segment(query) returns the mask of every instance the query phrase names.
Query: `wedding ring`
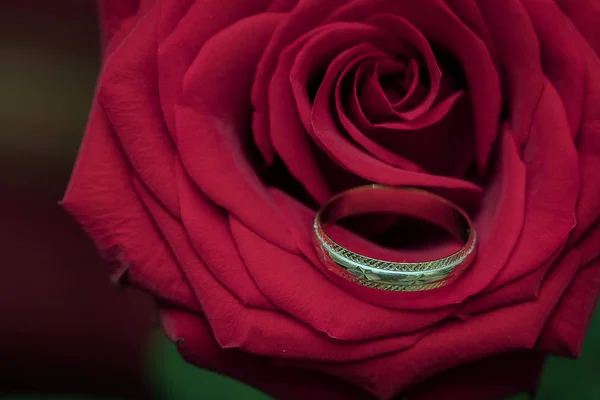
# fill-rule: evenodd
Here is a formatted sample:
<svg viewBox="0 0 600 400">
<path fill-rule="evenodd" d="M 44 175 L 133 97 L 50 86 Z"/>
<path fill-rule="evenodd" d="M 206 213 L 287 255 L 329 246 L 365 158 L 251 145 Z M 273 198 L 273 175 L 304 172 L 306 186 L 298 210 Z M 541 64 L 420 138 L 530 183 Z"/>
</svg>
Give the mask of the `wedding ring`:
<svg viewBox="0 0 600 400">
<path fill-rule="evenodd" d="M 315 215 L 313 227 L 313 243 L 322 261 L 329 271 L 357 284 L 386 291 L 420 291 L 440 288 L 456 280 L 472 262 L 475 256 L 477 237 L 471 220 L 465 211 L 445 198 L 418 188 L 408 187 L 393 187 L 374 184 L 354 188 L 338 194 L 330 199 Z M 324 229 L 324 224 L 333 224 L 346 217 L 382 213 L 409 216 L 427 221 L 443 229 L 461 241 L 462 247 L 453 253 L 436 259 L 416 262 L 408 262 L 373 258 L 353 251 L 335 242 Z"/>
</svg>

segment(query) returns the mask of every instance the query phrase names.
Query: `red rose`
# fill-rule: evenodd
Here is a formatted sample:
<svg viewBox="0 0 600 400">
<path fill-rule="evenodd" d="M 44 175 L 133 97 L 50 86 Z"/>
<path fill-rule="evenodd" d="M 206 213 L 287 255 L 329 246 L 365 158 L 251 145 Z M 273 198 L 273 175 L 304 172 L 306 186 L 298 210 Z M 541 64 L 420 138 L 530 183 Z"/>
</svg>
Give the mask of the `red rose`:
<svg viewBox="0 0 600 400">
<path fill-rule="evenodd" d="M 465 395 L 479 400 L 534 387 L 540 362 L 538 352 L 577 356 L 599 292 L 600 142 L 600 9 L 593 0 L 456 0 L 396 1 L 374 0 L 224 0 L 119 1 L 102 1 L 105 59 L 86 136 L 64 203 L 114 264 L 113 273 L 159 297 L 164 327 L 188 361 L 247 381 L 280 398 L 361 398 L 373 395 L 384 400 L 405 391 L 414 397 Z M 471 210 L 480 242 L 476 261 L 456 283 L 432 291 L 397 294 L 386 307 L 345 291 L 326 277 L 311 245 L 311 223 L 316 207 L 336 192 L 366 182 L 418 186 L 443 195 Z M 426 385 L 414 386 L 435 375 Z"/>
</svg>

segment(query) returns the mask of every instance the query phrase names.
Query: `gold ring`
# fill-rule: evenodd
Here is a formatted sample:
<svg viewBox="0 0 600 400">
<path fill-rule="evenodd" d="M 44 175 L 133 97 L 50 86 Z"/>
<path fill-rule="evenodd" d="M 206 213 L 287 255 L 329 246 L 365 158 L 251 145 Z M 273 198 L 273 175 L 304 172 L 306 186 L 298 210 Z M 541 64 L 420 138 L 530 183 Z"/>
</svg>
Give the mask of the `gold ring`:
<svg viewBox="0 0 600 400">
<path fill-rule="evenodd" d="M 465 211 L 445 198 L 418 188 L 406 187 L 393 187 L 374 184 L 354 188 L 340 193 L 333 197 L 316 213 L 313 226 L 313 243 L 328 270 L 356 284 L 386 291 L 419 291 L 440 288 L 456 280 L 472 262 L 476 254 L 477 236 L 471 220 Z M 406 262 L 376 259 L 352 251 L 335 242 L 324 230 L 323 222 L 334 223 L 350 215 L 385 213 L 408 215 L 426 220 L 440 227 L 459 238 L 463 245 L 459 250 L 447 256 L 434 260 L 418 262 Z"/>
</svg>

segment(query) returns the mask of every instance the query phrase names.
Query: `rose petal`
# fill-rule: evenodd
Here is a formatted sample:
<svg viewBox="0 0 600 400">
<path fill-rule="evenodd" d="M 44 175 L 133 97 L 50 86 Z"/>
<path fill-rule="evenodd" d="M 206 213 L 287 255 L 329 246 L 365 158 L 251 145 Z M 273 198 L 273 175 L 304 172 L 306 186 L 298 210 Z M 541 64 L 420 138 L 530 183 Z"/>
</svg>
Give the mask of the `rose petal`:
<svg viewBox="0 0 600 400">
<path fill-rule="evenodd" d="M 598 3 L 593 0 L 581 0 L 575 2 L 567 0 L 554 0 L 556 2 L 567 16 L 572 20 L 587 42 L 593 49 L 597 57 L 600 57 L 600 39 L 598 35 L 598 31 L 597 22 L 600 18 L 600 7 Z"/>
<path fill-rule="evenodd" d="M 444 0 L 447 6 L 451 8 L 456 15 L 467 26 L 484 42 L 486 47 L 490 53 L 495 65 L 499 65 L 497 52 L 488 27 L 483 16 L 479 6 L 476 0 L 471 0 L 467 1 L 461 0 Z"/>
<path fill-rule="evenodd" d="M 533 301 L 537 299 L 541 288 L 547 275 L 555 265 L 565 247 L 563 245 L 553 253 L 543 265 L 526 275 L 505 285 L 477 294 L 466 301 L 456 314 L 461 318 L 467 319 L 472 315 L 488 311 L 497 308 L 528 301 Z"/>
<path fill-rule="evenodd" d="M 239 348 L 251 353 L 273 357 L 320 361 L 337 363 L 352 362 L 410 347 L 419 339 L 420 334 L 384 338 L 368 341 L 342 341 L 330 338 L 281 312 L 244 306 L 231 292 L 216 280 L 195 252 L 182 225 L 160 205 L 144 187 L 139 186 L 139 193 L 165 241 L 151 244 L 157 250 L 173 256 L 164 262 L 171 264 L 179 264 L 184 271 L 219 344 L 225 348 Z"/>
<path fill-rule="evenodd" d="M 290 71 L 299 50 L 315 35 L 326 28 L 321 28 L 301 37 L 282 52 L 276 69 L 270 82 L 268 95 L 269 101 L 269 131 L 271 144 L 290 172 L 304 187 L 307 192 L 319 203 L 324 202 L 331 196 L 332 192 L 324 176 L 316 157 L 314 149 L 303 127 L 294 98 L 294 94 L 290 85 Z"/>
<path fill-rule="evenodd" d="M 325 2 L 321 0 L 309 0 L 300 2 L 290 13 L 286 19 L 273 34 L 258 65 L 251 95 L 251 100 L 255 110 L 253 115 L 252 126 L 254 141 L 267 163 L 271 164 L 274 158 L 274 149 L 270 139 L 269 118 L 269 85 L 277 66 L 279 58 L 284 48 L 305 33 L 318 26 L 327 15 L 347 0 L 332 0 Z"/>
<path fill-rule="evenodd" d="M 373 125 L 360 121 L 357 137 L 366 136 L 373 142 L 393 153 L 410 159 L 418 165 L 431 173 L 440 175 L 462 177 L 473 160 L 472 127 L 468 116 L 472 113 L 464 92 L 459 91 L 438 103 L 422 118 L 415 121 L 399 122 L 389 122 Z M 357 103 L 352 97 L 349 114 L 353 116 L 362 114 L 357 109 Z M 339 111 L 342 106 L 338 106 L 338 111 L 342 121 L 349 119 L 343 111 Z M 353 128 L 347 128 L 349 132 Z M 352 118 L 358 120 L 363 118 Z"/>
<path fill-rule="evenodd" d="M 285 252 L 269 243 L 232 218 L 231 228 L 238 247 L 248 269 L 263 292 L 270 299 L 283 311 L 333 338 L 343 340 L 367 340 L 389 336 L 416 332 L 406 337 L 420 338 L 427 332 L 417 332 L 446 317 L 451 312 L 450 308 L 427 311 L 402 311 L 379 307 L 362 301 L 351 296 L 333 284 L 308 261 L 303 257 Z"/>
<path fill-rule="evenodd" d="M 169 339 L 176 343 L 179 351 L 187 361 L 202 368 L 208 369 L 234 378 L 247 383 L 277 398 L 304 400 L 308 398 L 323 399 L 366 400 L 375 399 L 372 395 L 355 386 L 331 376 L 311 372 L 306 370 L 276 366 L 270 359 L 245 353 L 235 349 L 222 349 L 215 341 L 209 326 L 202 317 L 174 309 L 162 308 L 160 311 L 161 321 Z M 405 393 L 406 397 L 420 400 L 454 398 L 476 399 L 505 397 L 510 394 L 532 390 L 536 387 L 544 357 L 537 353 L 525 352 L 517 352 L 493 357 L 465 365 L 434 377 Z M 473 385 L 475 379 L 479 384 Z"/>
<path fill-rule="evenodd" d="M 219 346 L 213 337 L 211 329 L 203 317 L 175 309 L 163 308 L 160 311 L 161 322 L 169 339 L 177 344 L 178 350 L 187 361 L 197 366 L 226 375 L 247 383 L 259 389 L 276 398 L 283 398 L 291 400 L 319 399 L 360 400 L 371 400 L 372 396 L 363 390 L 336 378 L 322 374 L 300 369 L 279 367 L 274 364 L 271 359 L 246 353 L 237 349 L 224 349 Z"/>
<path fill-rule="evenodd" d="M 572 29 L 568 20 L 557 6 L 551 2 L 542 7 L 539 2 L 527 0 L 522 3 L 526 8 L 529 16 L 537 34 L 542 56 L 542 66 L 546 76 L 557 91 L 562 100 L 572 130 L 572 134 L 575 138 L 580 128 L 585 94 L 586 61 L 581 49 L 581 40 Z"/>
<path fill-rule="evenodd" d="M 331 62 L 337 58 L 340 53 L 355 46 L 369 44 L 392 57 L 394 53 L 402 49 L 398 38 L 390 37 L 385 31 L 370 25 L 354 23 L 333 23 L 323 27 L 308 40 L 298 51 L 289 75 L 300 116 L 306 130 L 311 132 L 311 103 L 315 93 L 309 94 L 309 88 L 312 82 L 320 78 Z M 319 88 L 324 85 L 321 81 Z"/>
<path fill-rule="evenodd" d="M 187 69 L 191 63 L 199 48 L 205 43 L 206 37 L 191 34 L 188 31 L 185 39 L 181 34 L 193 14 L 194 2 L 186 0 L 185 1 L 173 2 L 171 7 L 162 7 L 162 14 L 157 29 L 158 55 L 157 53 L 158 94 L 165 123 L 173 141 L 177 144 L 177 132 L 175 122 L 175 104 L 181 93 L 181 82 Z M 211 4 L 203 4 L 206 9 Z M 212 26 L 207 23 L 200 26 Z M 192 32 L 199 32 L 198 28 Z"/>
<path fill-rule="evenodd" d="M 373 124 L 369 119 L 363 109 L 363 105 L 367 105 L 370 108 L 377 108 L 378 104 L 366 104 L 373 101 L 364 89 L 365 83 L 368 79 L 367 77 L 372 67 L 370 63 L 363 63 L 358 67 L 353 84 L 353 90 L 344 102 L 344 109 L 349 114 L 348 117 L 362 130 L 371 135 L 375 135 L 378 131 L 387 133 L 390 129 L 415 130 L 426 128 L 440 121 L 447 113 L 455 101 L 442 101 L 443 106 L 439 105 L 429 112 L 423 117 L 413 121 L 398 121 L 384 122 Z M 388 128 L 386 129 L 376 129 L 378 128 Z"/>
<path fill-rule="evenodd" d="M 362 21 L 375 10 L 379 13 L 388 13 L 402 16 L 408 20 L 431 41 L 437 43 L 457 57 L 466 75 L 474 111 L 474 123 L 476 134 L 476 158 L 480 172 L 485 169 L 496 137 L 501 105 L 500 81 L 489 53 L 485 45 L 441 0 L 422 2 L 390 2 L 383 0 L 357 0 L 340 7 L 327 18 L 326 22 L 345 21 Z"/>
<path fill-rule="evenodd" d="M 62 205 L 83 227 L 106 258 L 116 264 L 111 272 L 116 279 L 120 279 L 124 273 L 128 280 L 161 299 L 189 310 L 198 310 L 197 302 L 181 270 L 175 265 L 167 262 L 170 255 L 154 245 L 162 240 L 157 236 L 153 225 L 130 183 L 134 173 L 126 162 L 111 129 L 110 124 L 101 108 L 95 103 L 92 109 L 86 133 L 70 183 L 63 200 Z"/>
<path fill-rule="evenodd" d="M 446 188 L 455 191 L 475 194 L 480 190 L 477 186 L 467 181 L 412 172 L 392 167 L 368 155 L 342 135 L 337 128 L 329 107 L 332 89 L 338 77 L 328 71 L 319 88 L 312 109 L 311 123 L 305 123 L 305 128 L 326 148 L 328 153 L 332 156 L 348 170 L 371 182 L 393 185 L 400 185 L 421 186 L 433 188 Z M 331 43 L 331 36 L 341 39 L 340 35 L 345 33 L 347 29 L 338 31 L 334 30 L 328 31 L 329 35 L 317 36 L 306 45 L 303 51 L 307 54 L 314 54 L 318 49 L 325 50 L 325 43 Z M 301 115 L 303 110 L 311 108 L 306 91 L 306 83 L 294 85 L 296 89 L 296 98 Z M 356 27 L 363 32 L 373 32 L 374 40 L 378 38 L 376 31 Z M 309 74 L 305 74 L 295 79 L 308 78 Z M 296 67 L 301 70 L 300 56 Z M 363 40 L 369 40 L 367 35 Z"/>
<path fill-rule="evenodd" d="M 493 289 L 518 278 L 534 270 L 543 264 L 558 248 L 564 244 L 570 232 L 576 224 L 574 212 L 579 190 L 578 168 L 577 155 L 566 116 L 560 98 L 550 83 L 546 82 L 544 91 L 533 119 L 523 153 L 523 159 L 527 169 L 527 196 L 525 212 L 525 218 L 519 240 L 507 264 L 488 289 Z"/>
<path fill-rule="evenodd" d="M 115 132 L 126 155 L 136 172 L 150 189 L 172 213 L 179 214 L 179 202 L 174 181 L 174 164 L 176 156 L 175 149 L 171 141 L 163 119 L 156 86 L 151 83 L 157 80 L 156 59 L 157 46 L 156 39 L 156 30 L 160 14 L 160 7 L 153 7 L 144 18 L 112 54 L 106 62 L 100 80 L 100 87 L 98 93 L 98 100 L 105 111 L 114 128 Z"/>
<path fill-rule="evenodd" d="M 583 264 L 586 265 L 592 262 L 597 258 L 600 257 L 600 222 L 597 222 L 595 226 L 588 230 L 583 238 L 577 247 L 581 254 Z"/>
<path fill-rule="evenodd" d="M 344 76 L 352 63 L 341 73 L 336 85 L 336 99 L 337 117 L 351 137 L 371 154 L 388 164 L 411 171 L 420 172 L 425 168 L 432 172 L 452 176 L 462 176 L 472 160 L 473 152 L 470 135 L 472 130 L 468 116 L 472 112 L 465 100 L 462 92 L 458 92 L 439 102 L 424 117 L 411 121 L 385 122 L 373 125 L 365 115 L 362 108 L 369 100 L 363 92 L 359 95 L 359 88 L 371 64 L 364 61 L 356 70 L 353 91 L 349 94 L 343 95 Z M 441 143 L 432 147 L 431 143 Z M 375 103 L 372 107 L 378 107 Z"/>
<path fill-rule="evenodd" d="M 354 125 L 346 115 L 342 107 L 342 99 L 341 86 L 346 77 L 354 68 L 359 63 L 367 64 L 367 60 L 372 60 L 376 56 L 381 57 L 385 54 L 371 46 L 364 44 L 349 49 L 343 52 L 333 61 L 328 69 L 327 75 L 340 73 L 337 78 L 335 93 L 335 97 L 338 116 L 343 126 L 351 137 L 367 151 L 380 160 L 392 166 L 404 169 L 409 171 L 424 172 L 422 168 L 409 160 L 398 155 L 390 151 L 365 135 L 358 129 Z M 337 68 L 344 68 L 341 72 Z M 363 53 L 368 50 L 368 53 Z"/>
<path fill-rule="evenodd" d="M 409 71 L 408 64 L 415 65 L 414 59 L 409 59 L 411 61 L 390 59 L 386 60 L 384 59 L 376 62 L 369 80 L 371 87 L 377 91 L 375 94 L 384 98 L 392 105 L 403 100 L 405 94 L 411 86 L 416 86 L 412 79 L 414 76 L 414 71 Z"/>
<path fill-rule="evenodd" d="M 273 0 L 269 6 L 267 10 L 269 12 L 288 12 L 292 10 L 298 3 L 299 0 Z"/>
<path fill-rule="evenodd" d="M 369 121 L 380 122 L 389 119 L 393 120 L 402 118 L 392 105 L 392 101 L 402 101 L 404 96 L 397 92 L 396 86 L 400 84 L 398 75 L 401 75 L 407 72 L 404 63 L 397 61 L 391 58 L 374 61 L 369 69 L 369 75 L 361 86 L 361 90 L 359 102 L 365 115 Z M 381 81 L 387 74 L 397 78 L 387 86 L 383 85 Z M 389 99 L 392 95 L 394 99 Z"/>
<path fill-rule="evenodd" d="M 199 2 L 188 0 L 168 1 L 168 6 L 163 6 L 157 34 L 159 43 L 157 60 L 159 93 L 162 111 L 167 125 L 174 141 L 177 141 L 177 131 L 175 121 L 175 106 L 181 94 L 181 86 L 185 73 L 203 45 L 211 37 L 235 22 L 241 19 L 265 10 L 270 1 L 260 0 L 250 2 L 243 0 L 228 0 L 229 7 L 223 7 L 222 1 L 216 0 L 206 0 Z"/>
<path fill-rule="evenodd" d="M 336 365 L 286 361 L 281 364 L 299 366 L 327 373 L 352 382 L 368 390 L 380 398 L 388 399 L 427 378 L 452 368 L 490 356 L 520 350 L 533 348 L 558 302 L 576 273 L 579 266 L 579 256 L 574 252 L 560 263 L 552 272 L 540 292 L 538 301 L 518 304 L 477 315 L 466 321 L 447 323 L 425 337 L 414 346 L 407 350 L 357 363 Z"/>
<path fill-rule="evenodd" d="M 595 307 L 598 301 L 600 293 L 600 260 L 596 260 L 581 269 L 569 287 L 568 291 L 562 296 L 558 305 L 546 327 L 537 345 L 540 350 L 566 357 L 579 357 L 588 328 L 591 322 Z"/>
<path fill-rule="evenodd" d="M 385 31 L 402 42 L 414 48 L 418 55 L 424 59 L 429 75 L 429 91 L 422 103 L 412 110 L 401 112 L 395 111 L 387 101 L 387 110 L 381 110 L 387 112 L 387 118 L 394 116 L 408 120 L 412 120 L 421 117 L 424 113 L 428 111 L 438 95 L 441 81 L 441 72 L 437 63 L 436 58 L 426 38 L 408 21 L 402 17 L 389 15 L 375 15 L 365 22 Z M 398 53 L 397 56 L 408 56 L 408 54 Z M 378 118 L 386 118 L 382 116 Z"/>
<path fill-rule="evenodd" d="M 420 78 L 420 67 L 414 59 L 411 59 L 408 63 L 406 74 L 408 79 L 410 80 L 410 86 L 407 88 L 405 96 L 401 99 L 393 104 L 394 109 L 400 111 L 406 110 L 416 106 L 417 104 L 421 103 L 426 95 L 426 90 Z"/>
<path fill-rule="evenodd" d="M 480 1 L 478 4 L 488 27 L 506 78 L 505 85 L 509 92 L 510 116 L 509 120 L 519 149 L 526 142 L 538 102 L 544 90 L 544 73 L 541 67 L 540 49 L 535 30 L 527 13 L 520 1 Z M 506 21 L 511 21 L 511 29 L 506 29 Z"/>
<path fill-rule="evenodd" d="M 202 194 L 192 183 L 180 164 L 178 164 L 177 173 L 177 180 L 180 196 L 182 222 L 192 244 L 203 262 L 219 282 L 226 287 L 246 305 L 254 307 L 272 309 L 276 309 L 258 289 L 248 272 L 237 250 L 229 225 L 228 216 L 225 210 L 219 208 Z"/>
<path fill-rule="evenodd" d="M 109 0 L 99 3 L 100 22 L 102 30 L 102 34 L 101 38 L 103 51 L 106 55 L 108 48 L 114 48 L 117 42 L 121 41 L 124 35 L 118 33 L 126 27 L 129 32 L 133 27 L 134 21 L 138 18 L 139 4 L 139 0 Z"/>
<path fill-rule="evenodd" d="M 423 118 L 411 121 L 395 121 L 383 122 L 372 124 L 367 115 L 369 109 L 374 109 L 380 106 L 373 102 L 375 99 L 363 90 L 356 96 L 356 100 L 352 99 L 352 103 L 350 103 L 350 110 L 352 110 L 352 114 L 359 113 L 358 126 L 368 132 L 384 132 L 384 130 L 375 128 L 386 128 L 385 133 L 390 130 L 407 130 L 411 129 L 418 130 L 429 127 L 437 123 L 441 120 L 448 114 L 455 104 L 465 93 L 461 91 L 457 92 L 436 104 L 433 107 Z M 381 133 L 379 136 L 383 136 Z"/>
<path fill-rule="evenodd" d="M 555 265 L 558 258 L 565 253 L 569 246 L 560 246 L 548 260 L 543 265 L 532 272 L 503 286 L 470 299 L 460 311 L 460 315 L 465 318 L 470 314 L 477 313 L 491 309 L 519 302 L 535 300 L 538 296 L 539 290 L 544 280 L 549 272 Z M 600 256 L 600 231 L 597 227 L 587 232 L 582 243 L 578 244 L 577 249 L 581 258 L 581 262 L 582 266 L 587 265 Z"/>
<path fill-rule="evenodd" d="M 581 49 L 586 61 L 585 88 L 585 96 L 582 119 L 576 142 L 579 164 L 581 186 L 576 211 L 577 225 L 571 235 L 569 245 L 575 244 L 600 217 L 600 187 L 597 183 L 597 176 L 600 169 L 600 89 L 600 66 L 597 58 L 583 40 L 580 40 Z"/>
<path fill-rule="evenodd" d="M 187 72 L 184 80 L 181 103 L 176 107 L 179 152 L 186 171 L 203 193 L 214 202 L 237 216 L 264 237 L 290 251 L 296 251 L 284 224 L 279 223 L 281 216 L 250 160 L 249 149 L 250 134 L 248 130 L 250 115 L 249 99 L 241 95 L 250 91 L 254 73 L 253 69 L 271 35 L 281 18 L 280 14 L 260 14 L 243 20 L 218 33 L 206 42 Z M 253 39 L 250 45 L 238 38 L 252 34 Z"/>
<path fill-rule="evenodd" d="M 375 65 L 373 73 L 362 86 L 358 101 L 366 118 L 370 125 L 390 127 L 404 127 L 413 126 L 416 128 L 426 126 L 434 123 L 438 121 L 451 109 L 456 100 L 462 96 L 462 91 L 452 93 L 451 95 L 446 97 L 437 92 L 437 96 L 434 100 L 442 98 L 435 106 L 434 110 L 426 103 L 416 103 L 409 112 L 415 114 L 421 114 L 417 117 L 409 119 L 405 117 L 406 112 L 397 111 L 396 106 L 392 105 L 379 81 L 377 73 L 377 69 L 383 62 L 394 62 L 389 60 L 383 60 Z M 424 91 L 426 90 L 418 83 L 414 85 L 414 91 L 420 88 Z M 406 106 L 403 99 L 398 102 L 401 106 Z M 413 92 L 414 97 L 420 97 L 417 95 Z M 448 79 L 443 80 L 445 83 Z"/>
<path fill-rule="evenodd" d="M 559 112 L 561 105 L 557 93 L 548 83 L 531 128 L 524 154 L 528 175 L 528 185 L 524 224 L 519 240 L 507 264 L 482 296 L 475 297 L 461 309 L 461 315 L 476 313 L 515 302 L 535 299 L 544 278 L 563 249 L 568 236 L 575 224 L 573 212 L 578 195 L 578 181 L 572 177 L 577 176 L 577 157 L 573 148 L 570 131 L 564 112 Z M 546 133 L 554 132 L 553 136 Z"/>
<path fill-rule="evenodd" d="M 344 26 L 332 24 L 327 29 L 315 34 L 298 54 L 290 75 L 299 112 L 305 128 L 310 134 L 317 123 L 310 120 L 311 101 L 307 88 L 312 77 L 331 62 L 331 54 L 336 54 L 356 43 L 369 42 L 391 53 L 398 52 L 398 45 L 386 37 L 383 32 L 362 25 Z M 297 177 L 302 181 L 309 180 L 300 175 L 318 175 L 305 166 L 315 164 L 307 159 L 310 151 L 302 130 L 294 122 L 290 130 L 290 121 L 296 120 L 289 106 L 282 106 L 287 102 L 281 97 L 272 98 L 272 111 L 271 116 L 277 115 L 278 122 L 276 130 L 272 125 L 273 142 L 282 144 L 287 149 L 282 156 L 289 167 L 299 171 Z M 330 66 L 317 94 L 312 114 L 329 112 L 329 88 L 334 81 L 341 82 L 336 70 L 341 68 L 349 56 L 345 54 L 335 59 L 335 63 Z M 390 152 L 375 144 L 346 122 L 349 133 L 371 152 L 379 158 L 394 166 L 411 167 L 409 163 Z M 449 97 L 435 107 L 435 112 L 431 112 L 421 121 L 401 123 L 413 127 L 417 127 L 430 124 L 445 115 L 462 94 L 457 94 Z M 444 134 L 446 142 L 452 143 L 458 140 L 459 144 L 451 147 L 458 149 L 457 153 L 470 153 L 470 148 L 461 138 L 462 134 L 448 135 L 446 130 L 439 127 L 433 131 Z M 342 144 L 327 144 L 320 140 L 331 155 L 345 167 L 370 181 L 378 181 L 374 178 L 360 173 L 354 168 L 348 168 L 347 157 L 340 159 L 336 151 Z M 278 68 L 280 79 L 274 78 L 271 83 L 272 90 L 282 91 L 286 74 L 283 69 Z M 410 148 L 431 148 L 428 142 L 437 139 L 421 134 L 422 142 L 427 141 L 428 145 L 424 147 L 416 145 Z M 381 17 L 381 25 L 385 25 L 386 18 Z M 458 121 L 462 122 L 464 118 L 462 112 Z M 325 129 L 329 132 L 334 130 L 333 126 Z M 457 157 L 469 161 L 469 157 L 461 158 L 459 154 Z M 456 164 L 454 156 L 450 165 Z M 429 160 L 437 157 L 424 157 Z M 379 23 L 379 18 L 372 21 Z M 402 143 L 410 142 L 405 139 Z M 321 104 L 318 101 L 321 95 Z M 286 53 L 285 58 L 290 57 Z M 345 116 L 341 116 L 343 122 Z M 369 167 L 370 171 L 375 167 Z"/>
<path fill-rule="evenodd" d="M 521 351 L 494 356 L 455 368 L 426 380 L 413 389 L 409 389 L 404 395 L 409 399 L 426 400 L 449 399 L 477 400 L 482 399 L 504 399 L 510 396 L 525 392 L 536 392 L 546 356 L 538 352 L 531 351 L 527 352 Z"/>
<path fill-rule="evenodd" d="M 418 186 L 431 189 L 444 189 L 454 193 L 452 198 L 469 198 L 477 197 L 480 192 L 480 187 L 470 182 L 448 177 L 437 176 L 400 169 L 384 163 L 363 152 L 360 148 L 343 136 L 336 128 L 335 123 L 327 107 L 327 100 L 331 95 L 324 90 L 332 87 L 324 83 L 316 97 L 312 122 L 315 134 L 318 139 L 327 149 L 346 169 L 371 182 L 397 186 Z"/>
</svg>

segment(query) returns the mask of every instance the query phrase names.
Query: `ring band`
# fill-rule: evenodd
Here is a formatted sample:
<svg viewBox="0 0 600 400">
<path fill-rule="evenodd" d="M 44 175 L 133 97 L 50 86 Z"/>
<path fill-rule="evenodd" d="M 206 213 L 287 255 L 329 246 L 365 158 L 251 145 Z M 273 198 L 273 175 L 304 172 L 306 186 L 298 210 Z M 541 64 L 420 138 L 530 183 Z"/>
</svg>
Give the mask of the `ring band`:
<svg viewBox="0 0 600 400">
<path fill-rule="evenodd" d="M 471 220 L 465 211 L 445 198 L 418 188 L 406 187 L 392 187 L 375 184 L 353 188 L 338 194 L 330 199 L 316 214 L 313 226 L 313 243 L 323 262 L 329 271 L 360 285 L 387 291 L 419 291 L 440 288 L 452 282 L 461 275 L 472 262 L 476 253 L 476 234 Z M 457 251 L 447 256 L 433 260 L 418 262 L 405 262 L 377 259 L 353 252 L 334 241 L 323 229 L 323 221 L 333 223 L 351 215 L 383 213 L 408 215 L 431 222 L 457 237 L 463 242 L 463 246 Z"/>
</svg>

